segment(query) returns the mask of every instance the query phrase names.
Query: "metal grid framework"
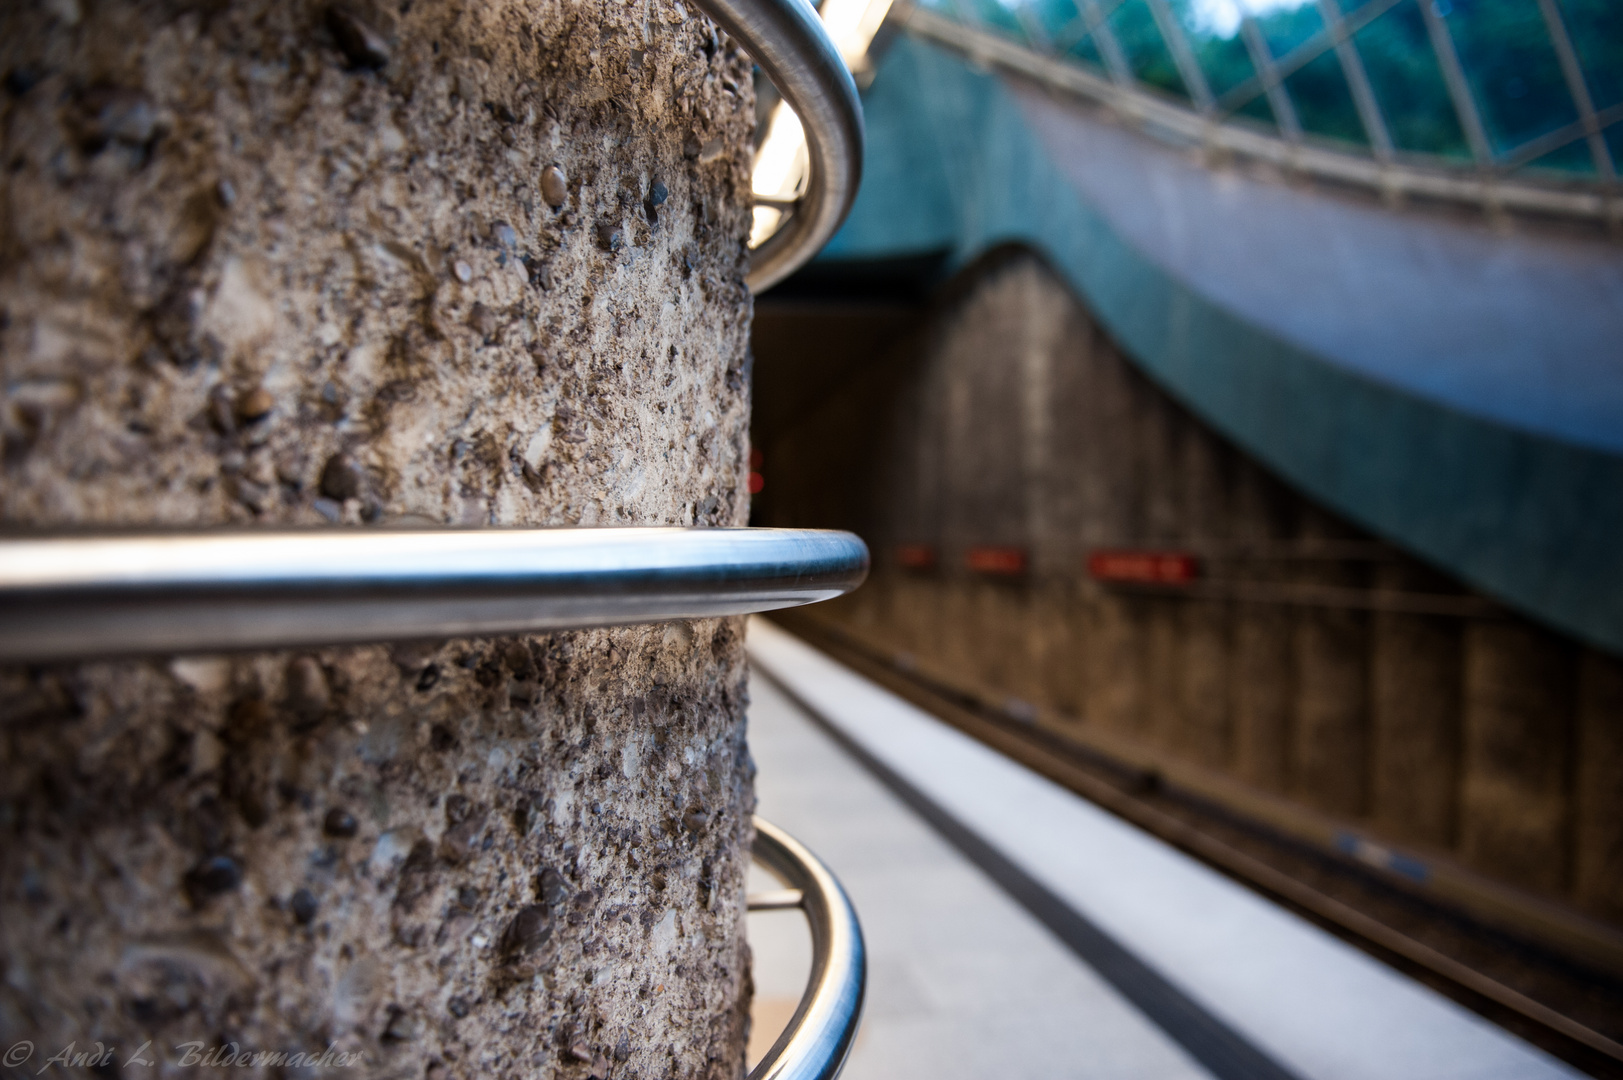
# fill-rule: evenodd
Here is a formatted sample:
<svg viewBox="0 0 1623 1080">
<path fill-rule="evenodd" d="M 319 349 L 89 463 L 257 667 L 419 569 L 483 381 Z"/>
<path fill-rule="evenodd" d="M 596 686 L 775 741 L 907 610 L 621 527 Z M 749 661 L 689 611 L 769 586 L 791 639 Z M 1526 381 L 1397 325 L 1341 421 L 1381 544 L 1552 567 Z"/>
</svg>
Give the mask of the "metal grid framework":
<svg viewBox="0 0 1623 1080">
<path fill-rule="evenodd" d="M 1276 55 L 1256 17 L 1243 13 L 1237 32 L 1254 74 L 1215 94 L 1185 27 L 1168 0 L 1065 0 L 1075 12 L 1058 30 L 1046 30 L 1034 12 L 1035 0 L 987 0 L 1012 17 L 1003 25 L 976 16 L 973 0 L 923 0 L 898 6 L 892 20 L 916 36 L 953 48 L 981 64 L 1000 67 L 1111 107 L 1152 133 L 1216 150 L 1272 161 L 1294 171 L 1376 189 L 1389 198 L 1410 195 L 1477 204 L 1491 210 L 1519 210 L 1618 223 L 1623 217 L 1623 191 L 1605 133 L 1623 119 L 1623 100 L 1598 109 L 1568 24 L 1556 0 L 1524 0 L 1537 11 L 1544 40 L 1519 43 L 1553 53 L 1576 120 L 1496 151 L 1449 24 L 1447 0 L 1415 0 L 1453 115 L 1470 156 L 1468 162 L 1439 153 L 1400 150 L 1395 144 L 1390 120 L 1374 90 L 1356 35 L 1408 0 L 1369 0 L 1345 13 L 1335 0 L 1309 0 L 1319 14 L 1320 29 Z M 1304 131 L 1288 79 L 1326 55 L 1333 57 L 1345 82 L 1368 148 Z M 1112 17 L 1135 1 L 1143 4 L 1187 94 L 1187 99 L 1147 84 L 1135 75 L 1128 53 L 1112 25 Z M 1592 173 L 1527 166 L 1576 143 L 1586 144 Z M 1266 101 L 1278 134 L 1239 114 L 1259 99 Z M 1076 53 L 1088 45 L 1102 62 L 1096 66 Z"/>
</svg>

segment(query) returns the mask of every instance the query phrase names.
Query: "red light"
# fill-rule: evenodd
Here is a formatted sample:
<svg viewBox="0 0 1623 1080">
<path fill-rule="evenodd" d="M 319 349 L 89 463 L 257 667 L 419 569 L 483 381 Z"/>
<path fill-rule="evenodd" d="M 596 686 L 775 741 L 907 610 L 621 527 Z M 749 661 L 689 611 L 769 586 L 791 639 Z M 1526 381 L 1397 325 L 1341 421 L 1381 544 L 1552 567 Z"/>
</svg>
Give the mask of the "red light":
<svg viewBox="0 0 1623 1080">
<path fill-rule="evenodd" d="M 764 487 L 764 477 L 760 472 L 751 471 L 748 478 L 748 490 L 751 495 L 760 493 Z"/>
<path fill-rule="evenodd" d="M 1102 550 L 1091 553 L 1086 566 L 1090 575 L 1096 581 L 1164 585 L 1183 585 L 1193 582 L 1199 575 L 1199 561 L 1195 555 L 1187 553 L 1126 550 Z"/>
<path fill-rule="evenodd" d="M 923 571 L 935 569 L 938 562 L 937 551 L 932 545 L 922 544 L 903 544 L 896 549 L 898 564 L 906 569 Z"/>
<path fill-rule="evenodd" d="M 762 467 L 764 459 L 762 452 L 758 449 L 752 448 L 749 453 L 748 459 L 751 470 L 758 470 Z"/>
<path fill-rule="evenodd" d="M 1027 570 L 1027 554 L 1024 548 L 1001 546 L 977 546 L 969 549 L 966 555 L 966 565 L 971 571 L 998 576 L 1022 576 Z"/>
</svg>

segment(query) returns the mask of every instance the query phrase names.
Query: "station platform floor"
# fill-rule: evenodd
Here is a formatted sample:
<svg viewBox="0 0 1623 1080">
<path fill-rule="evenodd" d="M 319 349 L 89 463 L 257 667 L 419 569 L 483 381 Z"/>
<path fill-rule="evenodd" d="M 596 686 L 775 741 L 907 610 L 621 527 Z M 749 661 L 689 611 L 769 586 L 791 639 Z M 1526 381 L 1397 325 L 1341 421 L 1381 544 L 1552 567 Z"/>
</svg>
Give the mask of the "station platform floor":
<svg viewBox="0 0 1623 1080">
<path fill-rule="evenodd" d="M 1487 1080 L 1581 1076 L 1556 1059 L 926 714 L 758 617 L 751 621 L 748 642 L 752 668 L 749 737 L 757 768 L 758 813 L 798 837 L 830 866 L 853 898 L 868 946 L 869 980 L 862 1028 L 843 1075 L 848 1080 L 966 1080 L 1004 1076 L 1252 1080 Z M 756 989 L 751 1065 L 787 1023 L 804 986 L 810 955 L 804 920 L 796 911 L 750 915 Z M 774 887 L 764 875 L 751 889 Z"/>
</svg>

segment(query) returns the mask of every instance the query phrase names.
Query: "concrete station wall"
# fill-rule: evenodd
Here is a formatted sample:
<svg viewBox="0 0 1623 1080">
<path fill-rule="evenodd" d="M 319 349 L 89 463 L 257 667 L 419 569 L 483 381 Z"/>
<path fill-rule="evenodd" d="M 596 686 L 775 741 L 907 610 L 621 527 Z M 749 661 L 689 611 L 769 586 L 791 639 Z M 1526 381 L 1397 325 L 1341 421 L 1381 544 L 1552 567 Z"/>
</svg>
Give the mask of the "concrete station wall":
<svg viewBox="0 0 1623 1080">
<path fill-rule="evenodd" d="M 793 424 L 763 435 L 765 489 L 756 514 L 759 524 L 851 527 L 871 543 L 876 567 L 863 590 L 806 614 L 923 673 L 1165 772 L 1280 822 L 1298 818 L 1400 846 L 1520 895 L 1623 924 L 1623 663 L 1540 627 L 1311 504 L 1208 428 L 1123 356 L 1059 279 L 1034 256 L 1008 249 L 989 255 L 950 286 L 920 330 Z M 1100 549 L 1181 551 L 1199 558 L 1200 576 L 1184 586 L 1132 586 L 1092 580 L 1087 558 Z M 988 575 L 965 567 L 973 549 L 989 546 L 1024 552 L 1025 572 Z M 905 545 L 934 554 L 935 567 L 903 566 Z"/>
</svg>

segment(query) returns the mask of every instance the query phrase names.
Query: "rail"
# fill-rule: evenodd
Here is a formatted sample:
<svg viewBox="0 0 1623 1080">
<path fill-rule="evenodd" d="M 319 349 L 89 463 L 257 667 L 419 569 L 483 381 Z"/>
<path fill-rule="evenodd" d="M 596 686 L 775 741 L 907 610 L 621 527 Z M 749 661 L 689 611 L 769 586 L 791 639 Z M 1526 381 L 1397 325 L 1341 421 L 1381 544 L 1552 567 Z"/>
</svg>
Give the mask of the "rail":
<svg viewBox="0 0 1623 1080">
<path fill-rule="evenodd" d="M 135 533 L 0 539 L 0 662 L 39 662 L 184 652 L 289 647 L 540 631 L 750 613 L 830 599 L 857 586 L 867 572 L 867 548 L 851 534 L 805 530 L 617 529 L 363 530 Z M 756 249 L 748 282 L 758 292 L 809 260 L 842 223 L 860 184 L 864 137 L 861 106 L 850 74 L 815 10 L 804 0 L 694 0 L 749 53 L 803 122 L 810 158 L 809 183 L 789 206 L 788 222 Z"/>
<path fill-rule="evenodd" d="M 0 541 L 0 663 L 82 660 L 185 652 L 309 646 L 557 630 L 751 613 L 816 602 L 853 590 L 868 573 L 867 547 L 853 534 L 823 530 L 691 528 L 381 529 L 364 530 L 186 531 L 6 538 Z M 788 222 L 755 251 L 748 284 L 759 292 L 810 260 L 842 223 L 860 184 L 864 131 L 855 85 L 815 11 L 803 0 L 694 0 L 750 54 L 803 122 L 810 158 L 810 182 L 789 208 Z M 757 818 L 754 856 L 791 886 L 750 906 L 805 911 L 813 937 L 812 977 L 793 1019 L 748 1080 L 834 1080 L 843 1066 L 858 1027 L 865 985 L 864 946 L 855 912 L 832 872 L 789 835 Z"/>
<path fill-rule="evenodd" d="M 748 284 L 757 294 L 785 278 L 810 259 L 834 235 L 848 212 L 860 185 L 865 137 L 862 112 L 854 81 L 816 11 L 804 0 L 695 0 L 698 6 L 745 49 L 800 119 L 806 137 L 810 173 L 804 191 L 790 205 L 785 224 L 752 251 Z"/>
<path fill-rule="evenodd" d="M 865 989 L 866 965 L 864 941 L 854 909 L 836 878 L 822 862 L 786 833 L 757 816 L 754 857 L 789 887 L 748 897 L 749 910 L 803 909 L 812 933 L 812 962 L 808 985 L 789 1024 L 746 1080 L 835 1080 L 857 1035 Z"/>
<path fill-rule="evenodd" d="M 1154 836 L 1264 893 L 1298 908 L 1372 948 L 1378 957 L 1388 953 L 1465 992 L 1613 1063 L 1623 1063 L 1623 1045 L 1406 932 L 1389 925 L 1313 883 L 1286 872 L 1251 848 L 1243 850 L 1162 805 L 1165 799 L 1227 828 L 1237 827 L 1280 851 L 1314 851 L 1337 862 L 1348 856 L 1377 882 L 1413 886 L 1388 863 L 1348 852 L 1345 843 L 1361 844 L 1355 833 L 1342 831 L 1331 845 L 1323 841 L 1324 826 L 1297 812 L 1284 817 L 1255 800 L 1233 800 L 1233 790 L 1209 784 L 1199 771 L 1122 754 L 1121 745 L 1082 736 L 1074 724 L 1062 735 L 1052 713 L 1040 719 L 988 699 L 981 686 L 943 681 L 831 625 L 800 621 L 791 624 L 793 633 L 957 729 Z M 1509 926 L 1538 940 L 1547 934 L 1565 955 L 1580 957 L 1603 971 L 1616 971 L 1617 936 L 1598 924 L 1538 903 L 1524 907 L 1512 892 L 1482 885 L 1446 863 L 1426 863 L 1432 882 L 1411 912 L 1432 908 L 1451 920 L 1478 927 L 1509 919 Z M 1383 848 L 1384 859 L 1399 854 Z"/>
<path fill-rule="evenodd" d="M 867 574 L 868 550 L 854 534 L 819 530 L 713 528 L 373 529 L 151 532 L 0 539 L 0 662 L 46 662 L 198 651 L 213 652 L 544 631 L 751 613 L 816 602 L 853 590 Z"/>
</svg>

